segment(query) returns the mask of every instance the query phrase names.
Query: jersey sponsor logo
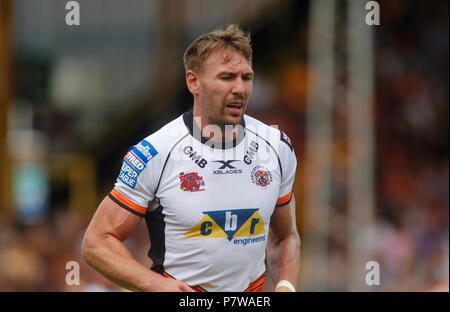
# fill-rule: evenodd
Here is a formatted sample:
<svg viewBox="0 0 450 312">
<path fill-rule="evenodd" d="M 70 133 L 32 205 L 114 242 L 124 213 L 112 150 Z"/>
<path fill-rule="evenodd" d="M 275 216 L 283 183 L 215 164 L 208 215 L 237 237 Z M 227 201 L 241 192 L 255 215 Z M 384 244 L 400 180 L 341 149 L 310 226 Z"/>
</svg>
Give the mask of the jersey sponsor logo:
<svg viewBox="0 0 450 312">
<path fill-rule="evenodd" d="M 240 174 L 243 172 L 242 169 L 236 169 L 236 167 L 232 166 L 231 163 L 238 161 L 240 160 L 227 160 L 223 161 L 221 160 L 217 160 L 219 161 L 214 161 L 222 164 L 223 165 L 218 168 L 219 169 L 213 170 L 213 175 L 217 175 L 236 174 Z"/>
<path fill-rule="evenodd" d="M 230 241 L 238 237 L 251 237 L 263 234 L 265 233 L 264 222 L 258 211 L 260 209 L 235 209 L 231 210 L 209 211 L 203 211 L 204 216 L 197 225 L 196 225 L 183 236 L 188 237 L 197 237 L 202 238 L 221 237 L 226 238 Z M 253 241 L 256 242 L 265 241 L 265 236 L 264 239 L 260 239 Z M 235 244 L 246 244 L 241 242 Z"/>
<path fill-rule="evenodd" d="M 266 235 L 260 235 L 262 236 L 258 236 L 249 238 L 238 239 L 234 239 L 234 244 L 238 245 L 239 244 L 246 245 L 250 243 L 254 243 L 263 242 L 266 240 Z"/>
<path fill-rule="evenodd" d="M 127 161 L 124 161 L 122 165 L 121 171 L 119 175 L 119 180 L 123 182 L 125 184 L 134 189 L 137 181 L 137 177 L 139 176 L 140 172 L 139 172 L 132 167 Z"/>
<path fill-rule="evenodd" d="M 142 172 L 146 165 L 130 150 L 126 155 L 124 159 L 124 160 L 128 162 L 128 164 L 134 167 L 137 171 Z"/>
<path fill-rule="evenodd" d="M 183 149 L 183 153 L 189 156 L 189 158 L 201 168 L 203 168 L 206 166 L 207 162 L 200 154 L 195 151 L 194 150 L 192 146 L 185 146 Z"/>
<path fill-rule="evenodd" d="M 270 184 L 272 181 L 272 176 L 270 171 L 261 166 L 255 166 L 251 172 L 251 177 L 252 183 L 254 183 L 258 186 L 262 188 L 267 188 Z"/>
<path fill-rule="evenodd" d="M 148 142 L 146 140 L 142 140 L 140 143 L 132 147 L 125 156 L 118 179 L 131 188 L 135 188 L 137 182 L 137 178 L 145 168 L 148 161 L 158 154 L 157 150 Z"/>
<path fill-rule="evenodd" d="M 180 189 L 184 191 L 196 192 L 199 191 L 204 191 L 205 189 L 200 187 L 205 185 L 205 183 L 203 179 L 203 177 L 199 176 L 197 172 L 188 173 L 186 174 L 183 172 L 179 174 L 180 184 Z"/>
<path fill-rule="evenodd" d="M 226 170 L 222 170 L 218 169 L 213 171 L 213 175 L 219 175 L 236 174 L 241 174 L 243 172 L 242 169 Z"/>
<path fill-rule="evenodd" d="M 137 179 L 141 172 L 142 172 L 146 165 L 130 150 L 126 155 L 124 159 L 119 177 L 121 181 L 130 187 L 134 189 L 136 185 Z"/>
<path fill-rule="evenodd" d="M 245 154 L 243 159 L 246 164 L 250 165 L 255 158 L 256 158 L 256 154 L 259 148 L 259 144 L 257 142 L 253 141 L 252 141 L 248 149 Z"/>
<path fill-rule="evenodd" d="M 218 168 L 220 169 L 224 169 L 228 168 L 230 169 L 234 169 L 237 167 L 235 167 L 230 164 L 239 160 L 229 160 L 221 161 L 223 160 L 218 160 L 213 162 L 218 162 L 222 164 L 222 166 Z"/>
<path fill-rule="evenodd" d="M 158 151 L 154 148 L 152 144 L 145 140 L 142 140 L 140 143 L 134 146 L 130 149 L 134 154 L 136 156 L 145 164 L 147 164 L 149 160 L 150 160 L 158 154 Z"/>
</svg>

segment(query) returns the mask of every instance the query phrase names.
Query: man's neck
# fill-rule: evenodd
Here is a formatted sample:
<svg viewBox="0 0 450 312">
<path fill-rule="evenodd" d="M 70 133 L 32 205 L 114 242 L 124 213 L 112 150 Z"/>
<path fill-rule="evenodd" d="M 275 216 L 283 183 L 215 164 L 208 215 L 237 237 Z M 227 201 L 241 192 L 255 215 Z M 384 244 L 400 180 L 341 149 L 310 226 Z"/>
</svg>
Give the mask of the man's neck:
<svg viewBox="0 0 450 312">
<path fill-rule="evenodd" d="M 232 125 L 218 125 L 215 123 L 209 122 L 201 113 L 197 115 L 192 110 L 184 114 L 184 119 L 187 127 L 189 128 L 190 132 L 196 139 L 204 144 L 208 144 L 212 146 L 219 146 L 219 148 L 227 148 L 239 144 L 245 135 L 245 123 L 243 119 L 240 124 L 234 126 Z"/>
<path fill-rule="evenodd" d="M 206 139 L 217 143 L 221 142 L 223 143 L 231 141 L 236 139 L 240 127 L 242 127 L 242 123 L 235 125 L 228 125 L 221 123 L 215 123 L 208 120 L 206 116 L 194 105 L 193 114 L 194 118 L 194 122 L 201 131 L 201 135 Z"/>
</svg>

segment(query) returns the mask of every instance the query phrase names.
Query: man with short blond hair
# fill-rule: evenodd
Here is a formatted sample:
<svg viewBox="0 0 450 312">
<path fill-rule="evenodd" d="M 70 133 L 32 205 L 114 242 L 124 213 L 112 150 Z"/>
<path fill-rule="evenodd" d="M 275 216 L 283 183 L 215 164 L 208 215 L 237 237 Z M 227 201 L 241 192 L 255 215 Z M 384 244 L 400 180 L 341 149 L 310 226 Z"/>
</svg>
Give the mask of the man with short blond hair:
<svg viewBox="0 0 450 312">
<path fill-rule="evenodd" d="M 295 291 L 300 261 L 300 241 L 295 222 L 295 202 L 292 190 L 296 168 L 296 158 L 289 138 L 281 131 L 244 114 L 252 92 L 254 73 L 252 69 L 252 52 L 249 35 L 244 33 L 237 25 L 230 25 L 225 29 L 217 30 L 199 37 L 188 47 L 184 55 L 187 87 L 194 97 L 193 109 L 172 121 L 131 148 L 125 156 L 120 174 L 114 188 L 100 205 L 87 230 L 83 242 L 83 256 L 90 265 L 122 287 L 138 291 L 261 291 L 267 273 L 265 260 L 269 229 L 274 233 L 279 252 L 276 271 L 276 291 Z M 132 257 L 122 243 L 136 229 L 143 217 L 146 221 L 151 241 L 149 256 L 154 262 L 150 271 Z"/>
</svg>

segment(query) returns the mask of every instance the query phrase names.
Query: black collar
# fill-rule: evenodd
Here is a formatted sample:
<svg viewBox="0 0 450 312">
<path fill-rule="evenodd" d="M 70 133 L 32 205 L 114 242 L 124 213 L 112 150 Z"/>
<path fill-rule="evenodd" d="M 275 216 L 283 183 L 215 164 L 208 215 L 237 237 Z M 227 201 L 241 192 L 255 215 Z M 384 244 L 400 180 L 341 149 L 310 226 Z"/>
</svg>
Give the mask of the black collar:
<svg viewBox="0 0 450 312">
<path fill-rule="evenodd" d="M 209 146 L 216 148 L 224 149 L 230 147 L 230 142 L 222 142 L 222 144 L 215 142 L 211 144 L 208 139 L 203 136 L 200 129 L 199 129 L 197 124 L 194 122 L 193 109 L 192 109 L 187 112 L 183 114 L 183 120 L 191 135 L 192 136 L 197 139 L 194 135 L 194 128 L 196 133 L 200 133 L 201 134 L 200 138 L 200 142 Z M 243 139 L 245 135 L 245 122 L 243 117 L 240 125 L 243 127 L 238 129 L 240 130 L 237 136 L 234 140 L 233 138 L 232 146 L 233 148 L 237 146 Z"/>
</svg>

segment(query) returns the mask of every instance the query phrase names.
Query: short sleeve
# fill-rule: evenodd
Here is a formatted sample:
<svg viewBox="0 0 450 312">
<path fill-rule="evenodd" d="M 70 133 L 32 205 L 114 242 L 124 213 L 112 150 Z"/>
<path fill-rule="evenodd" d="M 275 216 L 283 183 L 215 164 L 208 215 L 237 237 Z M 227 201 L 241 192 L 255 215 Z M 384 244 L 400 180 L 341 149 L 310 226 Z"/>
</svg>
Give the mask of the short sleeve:
<svg viewBox="0 0 450 312">
<path fill-rule="evenodd" d="M 153 200 L 157 182 L 157 178 L 160 171 L 158 158 L 159 154 L 156 148 L 148 141 L 145 139 L 130 148 L 123 160 L 121 170 L 117 179 L 113 190 L 107 195 L 114 201 L 122 207 L 138 216 L 143 217 L 147 210 L 149 203 Z"/>
<path fill-rule="evenodd" d="M 292 197 L 292 189 L 295 177 L 296 172 L 297 162 L 296 156 L 291 142 L 288 136 L 284 132 L 280 130 L 279 154 L 282 171 L 281 181 L 279 195 L 277 201 L 277 206 L 285 205 L 285 204 L 289 203 Z"/>
</svg>

